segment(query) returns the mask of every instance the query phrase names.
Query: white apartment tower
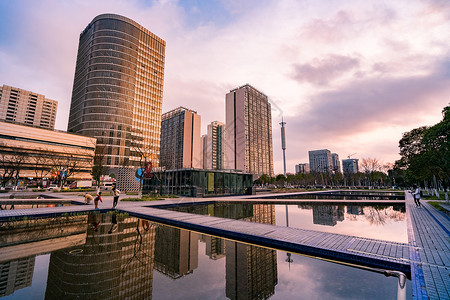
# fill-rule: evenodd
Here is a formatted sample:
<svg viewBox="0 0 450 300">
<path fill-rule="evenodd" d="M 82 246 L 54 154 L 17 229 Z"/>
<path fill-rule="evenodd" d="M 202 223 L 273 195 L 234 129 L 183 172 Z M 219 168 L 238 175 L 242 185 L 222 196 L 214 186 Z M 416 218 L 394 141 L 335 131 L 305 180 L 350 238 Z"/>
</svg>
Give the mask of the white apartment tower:
<svg viewBox="0 0 450 300">
<path fill-rule="evenodd" d="M 315 172 L 324 173 L 331 172 L 333 169 L 333 165 L 331 152 L 327 149 L 323 149 L 321 150 L 317 150 L 309 151 L 309 156 L 310 168 L 311 172 Z"/>
<path fill-rule="evenodd" d="M 260 177 L 263 173 L 273 177 L 273 159 L 271 107 L 267 96 L 250 85 L 247 84 L 238 88 L 231 90 L 226 96 L 226 123 L 225 142 L 224 146 L 225 150 L 225 159 L 224 163 L 225 169 L 232 169 L 241 170 L 253 174 L 255 179 Z"/>
<path fill-rule="evenodd" d="M 57 101 L 48 99 L 43 95 L 29 91 L 5 85 L 0 88 L 0 120 L 13 123 L 32 126 L 40 128 L 54 130 L 57 107 Z"/>
</svg>

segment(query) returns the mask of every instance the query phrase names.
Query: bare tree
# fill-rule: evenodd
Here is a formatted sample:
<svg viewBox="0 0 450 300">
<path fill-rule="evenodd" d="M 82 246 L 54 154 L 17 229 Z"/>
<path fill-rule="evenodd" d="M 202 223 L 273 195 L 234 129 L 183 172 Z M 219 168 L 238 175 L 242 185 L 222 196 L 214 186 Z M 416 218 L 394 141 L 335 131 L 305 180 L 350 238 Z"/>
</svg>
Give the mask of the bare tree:
<svg viewBox="0 0 450 300">
<path fill-rule="evenodd" d="M 16 184 L 20 176 L 20 172 L 25 164 L 28 154 L 20 152 L 0 150 L 0 169 L 2 170 L 2 174 L 1 185 L 4 186 L 11 180 L 15 180 Z"/>
<path fill-rule="evenodd" d="M 382 165 L 378 159 L 374 158 L 362 158 L 361 161 L 360 166 L 364 171 L 366 173 L 371 173 L 376 171 L 380 171 L 382 167 Z"/>
<path fill-rule="evenodd" d="M 51 156 L 50 152 L 46 151 L 39 151 L 43 154 L 34 154 L 30 163 L 31 163 L 34 170 L 35 176 L 38 179 L 40 179 L 40 184 L 42 187 L 42 182 L 43 178 L 49 174 L 51 170 L 48 166 L 50 161 L 50 156 Z"/>
</svg>

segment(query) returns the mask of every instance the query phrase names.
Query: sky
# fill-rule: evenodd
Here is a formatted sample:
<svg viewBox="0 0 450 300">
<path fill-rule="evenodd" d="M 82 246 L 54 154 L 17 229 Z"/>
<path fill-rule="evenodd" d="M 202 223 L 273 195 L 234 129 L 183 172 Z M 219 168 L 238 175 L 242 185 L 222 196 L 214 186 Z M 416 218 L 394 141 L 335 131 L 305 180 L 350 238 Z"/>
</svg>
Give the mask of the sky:
<svg viewBox="0 0 450 300">
<path fill-rule="evenodd" d="M 155 1 L 133 0 L 124 1 L 114 0 L 0 0 L 0 83 L 42 94 L 59 102 L 55 129 L 66 130 L 70 105 L 79 35 L 94 17 L 103 13 L 119 14 L 134 20 L 166 41 L 166 53 L 163 104 L 163 113 L 181 105 L 196 111 L 202 117 L 202 134 L 206 133 L 207 123 L 225 120 L 225 96 L 230 90 L 248 83 L 267 95 L 272 105 L 272 120 L 274 165 L 276 174 L 283 172 L 280 126 L 282 115 L 286 123 L 286 148 L 287 172 L 294 172 L 295 164 L 308 162 L 308 150 L 327 149 L 345 159 L 349 154 L 353 158 L 376 158 L 385 163 L 392 163 L 399 158 L 398 143 L 403 133 L 424 125 L 433 125 L 442 120 L 442 109 L 450 103 L 450 3 L 446 0 L 399 0 L 393 1 L 373 0 L 306 0 L 302 1 L 286 0 L 165 0 Z"/>
</svg>

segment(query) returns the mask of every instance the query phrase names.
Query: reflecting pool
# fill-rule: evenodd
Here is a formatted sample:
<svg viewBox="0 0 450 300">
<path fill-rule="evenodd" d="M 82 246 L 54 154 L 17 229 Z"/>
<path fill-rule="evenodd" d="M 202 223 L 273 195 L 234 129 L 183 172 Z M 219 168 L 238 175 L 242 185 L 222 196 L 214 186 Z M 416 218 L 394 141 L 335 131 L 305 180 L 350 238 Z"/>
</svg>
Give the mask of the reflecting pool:
<svg viewBox="0 0 450 300">
<path fill-rule="evenodd" d="M 0 210 L 9 210 L 22 209 L 43 208 L 60 207 L 67 206 L 71 206 L 78 205 L 68 202 L 29 202 L 19 201 L 21 202 L 13 201 L 1 201 L 0 204 Z"/>
<path fill-rule="evenodd" d="M 0 223 L 0 298 L 5 299 L 237 299 L 394 299 L 412 294 L 409 280 L 404 288 L 400 288 L 397 277 L 387 277 L 379 273 L 309 257 L 232 241 L 163 225 L 132 217 L 125 214 L 106 213 Z"/>
<path fill-rule="evenodd" d="M 259 222 L 254 216 L 266 211 L 265 216 L 273 215 L 270 223 L 275 225 L 349 235 L 390 241 L 407 243 L 408 239 L 407 235 L 405 207 L 403 204 L 395 205 L 343 205 L 318 203 L 310 202 L 306 203 L 282 205 L 276 204 L 256 204 L 253 202 L 241 202 L 237 203 L 225 202 L 217 202 L 210 204 L 186 206 L 182 207 L 168 208 L 171 210 L 226 218 L 239 219 L 246 221 Z"/>
</svg>

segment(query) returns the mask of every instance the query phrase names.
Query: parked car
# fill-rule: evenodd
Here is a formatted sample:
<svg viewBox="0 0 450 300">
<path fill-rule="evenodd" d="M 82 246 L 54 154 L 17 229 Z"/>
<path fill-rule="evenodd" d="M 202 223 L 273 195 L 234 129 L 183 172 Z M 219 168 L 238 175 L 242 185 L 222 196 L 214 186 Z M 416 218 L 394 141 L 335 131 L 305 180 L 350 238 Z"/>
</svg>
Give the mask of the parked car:
<svg viewBox="0 0 450 300">
<path fill-rule="evenodd" d="M 57 184 L 52 184 L 48 186 L 47 189 L 48 191 L 52 191 L 54 189 L 58 189 L 58 188 Z"/>
</svg>

